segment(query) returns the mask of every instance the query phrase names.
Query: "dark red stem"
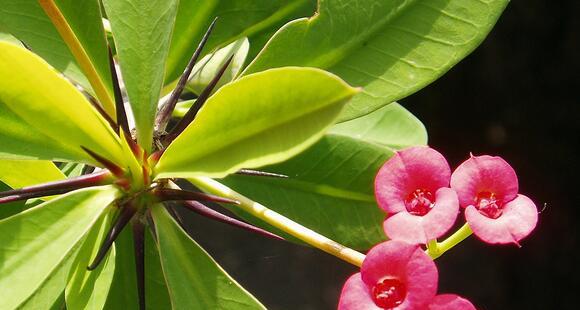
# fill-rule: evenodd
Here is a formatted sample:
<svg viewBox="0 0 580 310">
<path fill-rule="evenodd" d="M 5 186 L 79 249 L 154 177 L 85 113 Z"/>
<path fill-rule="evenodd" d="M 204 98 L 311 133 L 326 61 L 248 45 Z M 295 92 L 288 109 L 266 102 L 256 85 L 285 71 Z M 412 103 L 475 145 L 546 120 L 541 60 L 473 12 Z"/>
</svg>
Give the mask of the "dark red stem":
<svg viewBox="0 0 580 310">
<path fill-rule="evenodd" d="M 195 201 L 184 201 L 184 206 L 190 210 L 196 213 L 206 217 L 229 225 L 243 229 L 250 232 L 256 233 L 263 236 L 278 240 L 284 240 L 284 238 L 272 233 L 252 225 L 228 216 L 221 213 L 210 208 L 199 202 Z"/>
<path fill-rule="evenodd" d="M 120 167 L 114 163 L 100 155 L 87 148 L 83 146 L 81 146 L 82 149 L 94 159 L 101 164 L 107 169 L 114 175 L 118 177 L 122 177 L 124 174 L 124 170 Z"/>
<path fill-rule="evenodd" d="M 144 253 L 145 241 L 145 229 L 144 224 L 140 221 L 136 219 L 132 221 L 132 225 L 134 246 L 135 260 L 136 268 L 137 284 L 139 300 L 139 310 L 145 310 L 145 257 Z"/>
</svg>

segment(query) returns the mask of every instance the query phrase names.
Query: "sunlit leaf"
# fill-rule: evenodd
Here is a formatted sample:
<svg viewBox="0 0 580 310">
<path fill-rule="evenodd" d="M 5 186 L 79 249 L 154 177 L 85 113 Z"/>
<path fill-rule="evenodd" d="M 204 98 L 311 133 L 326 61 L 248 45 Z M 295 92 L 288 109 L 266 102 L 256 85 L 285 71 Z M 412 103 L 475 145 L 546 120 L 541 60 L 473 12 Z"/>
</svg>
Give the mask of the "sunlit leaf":
<svg viewBox="0 0 580 310">
<path fill-rule="evenodd" d="M 0 140 L 3 146 L 0 152 L 0 158 L 24 159 L 60 159 L 93 163 L 93 159 L 82 150 L 83 146 L 118 163 L 122 163 L 124 159 L 118 137 L 106 121 L 73 85 L 59 75 L 41 58 L 21 47 L 0 41 L 0 76 L 7 77 L 0 80 Z"/>
<path fill-rule="evenodd" d="M 51 304 L 57 299 L 66 283 L 68 270 L 62 271 L 61 267 L 66 265 L 78 249 L 82 241 L 93 225 L 105 211 L 110 203 L 116 198 L 117 190 L 109 186 L 80 190 L 64 195 L 12 217 L 0 221 L 0 281 L 0 290 L 4 294 L 0 300 L 0 309 L 12 309 L 30 300 L 37 299 L 36 295 L 43 296 L 42 300 L 38 299 L 35 303 L 52 299 Z"/>
<path fill-rule="evenodd" d="M 200 175 L 219 177 L 243 168 L 257 167 L 282 161 L 295 155 L 314 143 L 335 120 L 344 105 L 357 91 L 336 77 L 319 69 L 290 67 L 271 70 L 248 76 L 226 85 L 211 97 L 193 122 L 165 151 L 156 168 L 159 177 L 184 177 Z M 198 147 L 192 148 L 192 140 Z"/>
<path fill-rule="evenodd" d="M 109 212 L 96 223 L 88 234 L 78 252 L 68 276 L 69 277 L 65 292 L 67 309 L 84 309 L 99 310 L 104 308 L 112 281 L 115 268 L 115 251 L 114 247 L 108 252 L 107 256 L 95 270 L 89 271 L 87 268 L 95 256 L 110 227 L 114 212 Z"/>
</svg>

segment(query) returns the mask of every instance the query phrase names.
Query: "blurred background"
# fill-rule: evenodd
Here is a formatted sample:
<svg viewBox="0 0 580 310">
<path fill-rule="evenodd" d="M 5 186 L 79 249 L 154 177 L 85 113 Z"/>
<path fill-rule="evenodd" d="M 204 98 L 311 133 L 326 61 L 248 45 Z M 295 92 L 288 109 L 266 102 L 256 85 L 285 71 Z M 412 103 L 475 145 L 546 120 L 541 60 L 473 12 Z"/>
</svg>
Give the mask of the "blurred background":
<svg viewBox="0 0 580 310">
<path fill-rule="evenodd" d="M 491 34 L 475 52 L 436 82 L 400 102 L 421 119 L 429 132 L 431 146 L 445 154 L 453 168 L 465 160 L 469 153 L 499 155 L 512 164 L 519 176 L 520 192 L 532 198 L 540 209 L 546 207 L 540 215 L 538 227 L 532 235 L 522 242 L 522 248 L 511 246 L 489 246 L 472 237 L 437 260 L 440 275 L 439 292 L 455 293 L 465 296 L 481 309 L 578 309 L 579 270 L 578 217 L 580 213 L 580 160 L 577 155 L 580 145 L 580 2 L 569 0 L 544 1 L 540 0 L 514 0 L 509 6 Z M 189 224 L 188 229 L 230 274 L 271 309 L 335 309 L 342 285 L 348 276 L 357 271 L 354 267 L 317 250 L 267 239 L 200 218 L 190 213 L 183 213 Z"/>
</svg>

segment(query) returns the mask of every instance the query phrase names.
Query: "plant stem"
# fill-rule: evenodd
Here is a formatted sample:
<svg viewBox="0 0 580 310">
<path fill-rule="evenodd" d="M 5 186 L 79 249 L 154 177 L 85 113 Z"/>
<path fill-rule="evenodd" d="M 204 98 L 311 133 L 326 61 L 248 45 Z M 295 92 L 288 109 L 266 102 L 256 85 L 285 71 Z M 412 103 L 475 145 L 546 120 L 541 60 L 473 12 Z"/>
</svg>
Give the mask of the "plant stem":
<svg viewBox="0 0 580 310">
<path fill-rule="evenodd" d="M 436 259 L 459 243 L 468 237 L 472 234 L 472 230 L 466 222 L 464 225 L 453 234 L 443 241 L 438 244 L 434 239 L 428 243 L 428 248 L 426 252 L 432 259 Z M 435 244 L 432 244 L 432 241 L 435 241 Z"/>
<path fill-rule="evenodd" d="M 356 266 L 361 266 L 364 259 L 365 255 L 357 251 L 344 246 L 322 235 L 291 220 L 276 212 L 271 210 L 260 204 L 236 192 L 224 185 L 212 179 L 204 177 L 199 177 L 187 179 L 195 185 L 210 193 L 235 200 L 241 203 L 236 206 L 271 225 L 295 237 L 308 244 Z"/>
</svg>

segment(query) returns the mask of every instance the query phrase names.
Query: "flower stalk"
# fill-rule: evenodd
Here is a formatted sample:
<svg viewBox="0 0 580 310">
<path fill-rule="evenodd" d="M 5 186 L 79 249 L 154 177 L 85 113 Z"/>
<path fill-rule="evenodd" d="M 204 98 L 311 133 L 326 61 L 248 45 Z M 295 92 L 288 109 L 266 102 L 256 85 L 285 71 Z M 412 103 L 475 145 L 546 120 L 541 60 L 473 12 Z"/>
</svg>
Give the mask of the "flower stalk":
<svg viewBox="0 0 580 310">
<path fill-rule="evenodd" d="M 360 267 L 365 258 L 364 254 L 340 244 L 310 229 L 301 225 L 266 207 L 236 192 L 224 185 L 210 178 L 204 177 L 189 178 L 188 180 L 196 186 L 208 192 L 222 197 L 226 197 L 241 203 L 236 206 L 247 212 L 273 226 L 295 237 L 308 244 L 332 255 L 356 266 Z"/>
<path fill-rule="evenodd" d="M 468 224 L 466 223 L 459 229 L 445 240 L 439 243 L 434 240 L 436 242 L 428 244 L 428 248 L 426 252 L 432 259 L 436 259 L 455 246 L 464 240 L 472 234 L 472 231 Z"/>
</svg>

